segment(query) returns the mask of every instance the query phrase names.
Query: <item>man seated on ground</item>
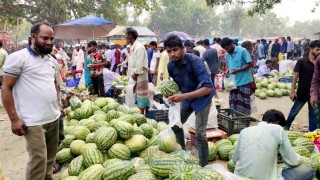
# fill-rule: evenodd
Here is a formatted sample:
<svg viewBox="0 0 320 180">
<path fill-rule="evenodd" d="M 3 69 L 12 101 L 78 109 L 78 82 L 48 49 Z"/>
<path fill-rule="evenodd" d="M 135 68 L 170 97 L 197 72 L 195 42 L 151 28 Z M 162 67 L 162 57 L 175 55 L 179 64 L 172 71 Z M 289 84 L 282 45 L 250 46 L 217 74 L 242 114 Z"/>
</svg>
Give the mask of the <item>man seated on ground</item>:
<svg viewBox="0 0 320 180">
<path fill-rule="evenodd" d="M 256 126 L 249 127 L 242 130 L 241 132 L 232 158 L 236 165 L 234 173 L 242 177 L 247 177 L 253 180 L 274 180 L 278 179 L 291 180 L 312 180 L 315 174 L 310 165 L 299 165 L 300 157 L 293 148 L 282 126 L 286 125 L 285 117 L 282 112 L 273 109 L 267 111 L 263 116 L 262 121 Z M 278 168 L 277 164 L 278 158 L 278 152 L 282 156 L 282 160 L 292 167 L 287 169 Z"/>
<path fill-rule="evenodd" d="M 113 97 L 113 93 L 115 88 L 112 84 L 112 81 L 118 81 L 118 79 L 115 74 L 117 73 L 110 71 L 111 65 L 111 63 L 109 62 L 107 62 L 103 69 L 103 78 L 104 82 L 105 96 L 108 97 Z"/>
<path fill-rule="evenodd" d="M 270 73 L 270 69 L 272 66 L 272 62 L 271 60 L 267 60 L 265 63 L 265 65 L 259 67 L 257 75 L 259 78 L 265 78 L 263 77 L 269 78 L 267 77 L 272 76 Z"/>
</svg>

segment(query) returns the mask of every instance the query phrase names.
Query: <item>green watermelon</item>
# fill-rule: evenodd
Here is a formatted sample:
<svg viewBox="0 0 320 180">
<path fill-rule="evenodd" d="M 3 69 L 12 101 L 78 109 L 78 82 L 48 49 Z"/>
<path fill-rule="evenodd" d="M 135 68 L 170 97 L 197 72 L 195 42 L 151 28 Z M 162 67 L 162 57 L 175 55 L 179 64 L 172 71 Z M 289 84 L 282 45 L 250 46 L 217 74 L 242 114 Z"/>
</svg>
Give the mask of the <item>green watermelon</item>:
<svg viewBox="0 0 320 180">
<path fill-rule="evenodd" d="M 96 112 L 95 110 L 94 115 L 102 115 L 106 116 L 108 114 L 106 113 L 101 110 L 97 111 Z M 92 116 L 91 115 L 91 117 L 92 117 Z"/>
<path fill-rule="evenodd" d="M 158 127 L 158 125 L 157 121 L 153 119 L 148 119 L 147 117 L 147 123 L 153 126 L 153 128 L 157 129 Z M 136 121 L 137 121 L 137 120 L 136 119 Z"/>
<path fill-rule="evenodd" d="M 184 150 L 178 150 L 174 151 L 173 153 L 171 153 L 176 159 L 181 161 L 182 162 L 189 164 L 191 163 L 192 164 L 198 164 L 199 162 L 197 157 L 196 157 L 192 154 Z"/>
<path fill-rule="evenodd" d="M 102 111 L 106 112 L 106 113 L 111 110 L 117 110 L 117 108 L 121 105 L 119 103 L 115 102 L 111 102 L 109 103 L 105 106 L 102 108 Z"/>
<path fill-rule="evenodd" d="M 209 151 L 208 150 L 209 154 L 208 157 L 208 161 L 212 161 L 216 159 L 217 154 L 218 150 L 217 146 L 212 142 L 209 141 L 208 143 L 208 147 Z"/>
<path fill-rule="evenodd" d="M 135 119 L 133 115 L 129 114 L 126 114 L 118 118 L 119 121 L 124 121 L 129 123 L 133 125 L 135 124 Z"/>
<path fill-rule="evenodd" d="M 70 145 L 70 149 L 72 153 L 76 155 L 80 155 L 81 154 L 81 150 L 84 144 L 85 146 L 86 142 L 82 140 L 74 140 Z"/>
<path fill-rule="evenodd" d="M 168 124 L 164 122 L 158 122 L 157 130 L 160 132 L 168 128 L 169 128 Z"/>
<path fill-rule="evenodd" d="M 74 135 L 74 128 L 77 126 L 64 126 L 64 134 L 67 135 Z"/>
<path fill-rule="evenodd" d="M 228 139 L 232 142 L 233 146 L 236 140 L 237 141 L 239 137 L 239 134 L 234 134 L 230 136 L 229 137 Z"/>
<path fill-rule="evenodd" d="M 111 111 L 108 111 L 106 116 L 106 120 L 109 122 L 113 119 L 117 119 L 119 117 L 117 113 L 117 111 L 113 110 L 109 110 Z"/>
<path fill-rule="evenodd" d="M 69 148 L 71 143 L 77 138 L 73 135 L 65 135 L 65 139 L 63 140 L 62 140 L 61 144 L 62 144 L 64 148 Z"/>
<path fill-rule="evenodd" d="M 192 179 L 193 173 L 196 173 L 196 170 L 202 168 L 198 165 L 194 164 L 190 164 L 182 163 L 183 164 L 178 164 L 172 167 L 169 172 L 169 179 L 174 180 L 188 180 Z"/>
<path fill-rule="evenodd" d="M 140 166 L 136 168 L 136 172 L 138 173 L 143 172 L 150 172 L 151 174 L 151 170 L 149 165 L 147 164 Z"/>
<path fill-rule="evenodd" d="M 85 170 L 84 162 L 83 164 L 84 159 L 82 155 L 81 155 L 77 157 L 71 161 L 69 165 L 68 170 L 70 176 L 78 176 L 81 172 Z"/>
<path fill-rule="evenodd" d="M 137 173 L 129 177 L 128 180 L 157 180 L 156 176 L 150 172 L 140 172 L 138 173 Z"/>
<path fill-rule="evenodd" d="M 307 148 L 310 152 L 314 152 L 314 142 L 311 140 L 307 138 L 303 137 L 299 138 L 298 138 L 292 142 L 292 145 L 295 146 L 303 146 Z"/>
<path fill-rule="evenodd" d="M 115 144 L 111 146 L 108 151 L 108 154 L 110 158 L 114 158 L 118 159 L 127 160 L 130 158 L 130 151 L 128 147 L 122 144 Z"/>
<path fill-rule="evenodd" d="M 94 105 L 92 105 L 92 107 L 93 113 L 97 111 L 101 111 L 101 110 L 98 106 Z"/>
<path fill-rule="evenodd" d="M 145 136 L 141 135 L 133 135 L 133 136 L 125 141 L 124 144 L 125 145 L 129 148 L 132 153 L 137 153 L 142 151 L 147 148 L 147 140 L 148 140 Z"/>
<path fill-rule="evenodd" d="M 143 115 L 140 113 L 138 114 L 133 114 L 133 116 L 135 119 L 135 121 L 139 127 L 141 124 L 147 123 L 147 118 Z M 157 126 L 156 127 L 157 129 Z"/>
<path fill-rule="evenodd" d="M 293 148 L 296 152 L 297 153 L 302 156 L 310 157 L 308 156 L 310 156 L 310 152 L 306 147 L 302 146 L 293 146 Z"/>
<path fill-rule="evenodd" d="M 133 127 L 134 129 L 133 135 L 136 134 L 144 135 L 144 130 L 143 132 L 142 128 L 138 127 L 136 123 Z"/>
<path fill-rule="evenodd" d="M 159 89 L 162 95 L 163 94 L 165 96 L 171 96 L 178 93 L 179 91 L 179 87 L 177 83 L 171 80 L 167 79 L 165 80 L 163 80 L 159 85 Z"/>
<path fill-rule="evenodd" d="M 133 107 L 129 109 L 129 114 L 137 114 L 141 113 L 141 110 L 137 107 Z"/>
<path fill-rule="evenodd" d="M 90 130 L 85 126 L 77 126 L 74 131 L 74 136 L 75 134 L 76 139 L 85 140 L 87 136 L 90 132 Z"/>
<path fill-rule="evenodd" d="M 232 159 L 230 159 L 227 164 L 227 167 L 229 171 L 233 173 L 235 169 L 235 164 Z"/>
<path fill-rule="evenodd" d="M 92 133 L 95 129 L 95 121 L 92 119 L 83 119 L 79 121 L 79 126 L 86 126 Z"/>
<path fill-rule="evenodd" d="M 110 159 L 106 160 L 103 164 L 104 168 L 108 169 L 109 168 L 113 166 L 113 165 L 120 164 L 124 161 L 120 159 Z"/>
<path fill-rule="evenodd" d="M 106 180 L 116 180 L 114 179 L 121 180 L 126 180 L 136 172 L 133 163 L 130 161 L 123 161 L 122 163 L 118 164 L 116 164 L 110 167 L 105 169 L 103 176 L 103 179 Z"/>
<path fill-rule="evenodd" d="M 156 156 L 149 160 L 149 165 L 152 173 L 159 177 L 165 177 L 163 178 L 169 177 L 170 170 L 172 167 L 182 163 L 182 162 L 176 159 L 175 159 L 173 155 L 168 155 L 164 156 Z"/>
<path fill-rule="evenodd" d="M 225 160 L 229 160 L 229 156 L 230 150 L 231 152 L 234 148 L 234 146 L 232 145 L 226 144 L 224 145 L 219 147 L 218 150 L 218 154 L 220 159 Z"/>
<path fill-rule="evenodd" d="M 175 149 L 177 141 L 176 143 L 176 137 L 174 133 L 168 133 L 164 131 L 160 133 L 158 137 L 158 146 L 160 150 L 165 152 L 168 153 L 173 152 Z"/>
<path fill-rule="evenodd" d="M 106 118 L 106 114 L 98 113 L 96 114 L 95 114 L 88 119 L 93 119 L 96 123 L 100 121 L 105 121 L 105 123 L 107 119 Z M 97 110 L 96 112 L 98 112 Z"/>
<path fill-rule="evenodd" d="M 160 150 L 159 150 L 158 146 L 151 146 L 149 147 L 144 150 L 140 152 L 139 157 L 143 159 L 147 162 L 153 157 L 157 155 Z"/>
<path fill-rule="evenodd" d="M 130 108 L 126 105 L 120 105 L 117 109 L 117 111 L 124 112 L 122 113 L 128 114 L 130 110 Z"/>
<path fill-rule="evenodd" d="M 67 118 L 70 119 L 70 120 L 75 118 L 75 114 L 74 111 L 72 111 L 68 113 Z"/>
<path fill-rule="evenodd" d="M 286 131 L 286 133 L 288 137 L 288 139 L 289 139 L 291 143 L 295 140 L 301 137 L 303 137 L 303 135 L 301 133 L 293 131 Z"/>
<path fill-rule="evenodd" d="M 235 150 L 234 149 L 230 151 L 229 154 L 229 160 L 233 159 L 233 155 Z M 234 145 L 234 147 L 235 147 L 235 146 Z"/>
<path fill-rule="evenodd" d="M 88 143 L 84 145 L 83 146 L 81 149 L 81 154 L 83 154 L 84 150 L 88 148 L 97 148 L 97 145 L 94 143 Z"/>
<path fill-rule="evenodd" d="M 78 125 L 79 121 L 75 119 L 71 119 L 68 123 L 68 126 L 74 126 Z"/>
<path fill-rule="evenodd" d="M 80 113 L 81 119 L 88 118 L 92 115 L 93 115 L 93 113 L 92 102 L 89 100 L 85 100 L 85 102 L 84 100 L 80 109 Z"/>
<path fill-rule="evenodd" d="M 216 171 L 210 168 L 199 168 L 201 169 L 197 169 L 196 173 L 193 173 L 192 180 L 224 180 L 224 177 Z"/>
<path fill-rule="evenodd" d="M 94 101 L 94 105 L 99 106 L 97 107 L 102 108 L 108 104 L 108 99 L 104 98 L 98 98 Z"/>
<path fill-rule="evenodd" d="M 101 127 L 109 127 L 109 123 L 106 121 L 99 121 L 95 123 L 94 131 L 95 129 L 95 131 L 99 129 Z"/>
<path fill-rule="evenodd" d="M 228 139 L 222 139 L 216 142 L 215 143 L 218 149 L 219 149 L 219 147 L 226 145 L 232 145 L 232 142 Z"/>
<path fill-rule="evenodd" d="M 102 176 L 105 170 L 101 164 L 95 164 L 91 166 L 82 172 L 80 174 L 78 178 L 80 180 L 101 180 L 102 178 Z"/>
<path fill-rule="evenodd" d="M 146 123 L 142 124 L 139 126 L 142 130 L 143 130 L 144 134 L 145 137 L 150 138 L 153 136 L 153 129 L 152 125 L 150 125 Z"/>
<path fill-rule="evenodd" d="M 119 121 L 115 122 L 115 123 L 113 127 L 117 130 L 118 136 L 119 136 L 124 139 L 128 139 L 132 137 L 134 130 L 133 126 L 129 123 L 124 121 Z"/>
<path fill-rule="evenodd" d="M 145 165 L 145 163 L 144 159 L 143 159 L 139 157 L 134 157 L 136 158 L 131 159 L 131 161 L 133 164 L 135 168 L 136 169 L 141 166 Z"/>
<path fill-rule="evenodd" d="M 63 149 L 58 152 L 57 151 L 56 158 L 56 162 L 62 165 L 66 164 L 70 162 L 71 162 L 74 157 L 74 156 L 71 152 L 70 148 L 65 148 Z"/>
<path fill-rule="evenodd" d="M 315 163 L 315 161 L 312 161 L 312 159 L 308 157 L 302 156 L 300 156 L 300 165 L 305 164 L 311 165 L 310 166 L 314 169 L 312 170 L 317 171 L 318 167 L 319 169 L 319 164 Z"/>
<path fill-rule="evenodd" d="M 104 161 L 104 157 L 102 153 L 97 148 L 91 147 L 90 147 L 83 149 L 83 150 L 82 154 L 84 158 L 84 164 L 86 168 L 87 166 L 87 168 L 95 164 L 102 164 Z"/>
<path fill-rule="evenodd" d="M 108 127 L 100 127 L 95 133 L 94 137 L 94 141 L 97 145 L 98 149 L 107 149 L 113 145 L 117 138 L 117 132 L 114 128 Z"/>
<path fill-rule="evenodd" d="M 94 143 L 94 134 L 96 133 L 91 133 L 87 135 L 86 139 L 86 143 Z"/>
</svg>

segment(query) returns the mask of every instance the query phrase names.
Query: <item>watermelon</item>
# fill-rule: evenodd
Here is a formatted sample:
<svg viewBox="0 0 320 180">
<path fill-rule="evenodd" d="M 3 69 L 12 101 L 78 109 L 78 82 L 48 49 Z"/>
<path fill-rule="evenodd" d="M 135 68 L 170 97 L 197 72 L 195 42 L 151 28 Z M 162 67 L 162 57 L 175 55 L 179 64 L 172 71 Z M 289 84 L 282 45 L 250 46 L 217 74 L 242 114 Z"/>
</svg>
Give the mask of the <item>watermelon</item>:
<svg viewBox="0 0 320 180">
<path fill-rule="evenodd" d="M 117 132 L 114 128 L 108 127 L 100 127 L 95 133 L 94 137 L 94 141 L 97 145 L 98 149 L 107 149 L 113 145 L 117 138 Z"/>
<path fill-rule="evenodd" d="M 56 158 L 56 162 L 62 165 L 66 164 L 70 162 L 71 162 L 74 157 L 74 156 L 71 152 L 70 148 L 65 148 L 63 149 L 58 152 L 57 151 Z"/>
<path fill-rule="evenodd" d="M 212 161 L 216 159 L 217 154 L 218 150 L 217 146 L 212 142 L 208 142 L 208 146 L 209 152 L 208 150 L 209 154 L 208 157 L 208 161 Z"/>
<path fill-rule="evenodd" d="M 78 180 L 78 177 L 76 176 L 69 176 L 63 179 L 64 180 Z"/>
<path fill-rule="evenodd" d="M 147 123 L 153 126 L 153 128 L 157 129 L 158 128 L 158 124 L 156 120 L 152 119 L 148 119 L 147 117 Z M 137 120 L 136 121 L 137 123 Z"/>
<path fill-rule="evenodd" d="M 136 169 L 141 166 L 145 165 L 145 163 L 144 159 L 143 159 L 139 157 L 134 157 L 136 158 L 131 159 L 131 161 L 133 164 L 135 168 Z"/>
<path fill-rule="evenodd" d="M 154 137 L 158 136 L 159 132 L 160 133 L 157 129 L 153 128 L 153 132 L 152 137 Z"/>
<path fill-rule="evenodd" d="M 84 144 L 85 146 L 86 142 L 82 140 L 74 140 L 70 145 L 70 149 L 72 153 L 76 155 L 80 155 L 81 154 L 81 150 Z"/>
<path fill-rule="evenodd" d="M 150 141 L 150 146 L 157 146 L 158 142 L 158 136 L 155 136 L 151 138 Z"/>
<path fill-rule="evenodd" d="M 129 114 L 126 114 L 118 118 L 119 121 L 124 121 L 129 123 L 133 125 L 135 124 L 135 119 L 133 115 Z"/>
<path fill-rule="evenodd" d="M 97 111 L 96 112 L 95 110 L 94 115 L 100 115 L 98 114 L 106 116 L 107 113 L 106 113 L 101 110 Z"/>
<path fill-rule="evenodd" d="M 79 125 L 82 126 L 86 126 L 92 133 L 95 129 L 95 121 L 92 119 L 83 119 L 79 121 Z"/>
<path fill-rule="evenodd" d="M 68 123 L 68 126 L 74 126 L 78 125 L 79 121 L 75 119 L 71 119 Z"/>
<path fill-rule="evenodd" d="M 176 159 L 175 159 L 173 155 L 168 155 L 164 156 L 156 156 L 149 160 L 149 165 L 152 173 L 156 175 L 156 176 L 165 177 L 163 178 L 169 177 L 169 173 L 171 168 L 176 165 L 179 164 L 181 164 L 181 161 L 179 161 Z"/>
<path fill-rule="evenodd" d="M 90 117 L 92 114 L 93 116 L 92 102 L 89 100 L 85 100 L 85 102 L 84 100 L 80 109 L 80 115 L 82 119 Z"/>
<path fill-rule="evenodd" d="M 176 159 L 181 161 L 182 162 L 189 164 L 191 163 L 192 164 L 198 164 L 199 162 L 197 157 L 196 157 L 192 154 L 186 151 L 182 150 L 176 150 L 175 152 L 171 153 Z"/>
<path fill-rule="evenodd" d="M 168 153 L 173 152 L 175 149 L 176 145 L 177 141 L 176 143 L 176 137 L 174 133 L 169 131 L 167 132 L 168 131 L 164 131 L 160 133 L 158 137 L 158 146 L 160 150 L 165 152 Z"/>
<path fill-rule="evenodd" d="M 102 164 L 104 161 L 104 157 L 102 153 L 97 148 L 93 147 L 87 147 L 89 148 L 84 148 L 82 154 L 84 158 L 84 164 L 86 168 L 87 166 L 87 168 L 95 164 Z"/>
<path fill-rule="evenodd" d="M 169 179 L 176 180 L 188 180 L 192 179 L 193 173 L 195 173 L 197 169 L 198 169 L 202 168 L 198 165 L 194 164 L 190 164 L 182 163 L 183 164 L 178 164 L 172 167 L 169 172 Z"/>
<path fill-rule="evenodd" d="M 136 172 L 138 173 L 141 172 L 150 172 L 151 174 L 151 169 L 149 165 L 147 164 L 140 166 L 136 168 Z"/>
<path fill-rule="evenodd" d="M 115 102 L 111 102 L 109 103 L 105 106 L 102 108 L 102 111 L 106 112 L 106 113 L 111 110 L 117 110 L 117 108 L 121 105 L 119 103 Z"/>
<path fill-rule="evenodd" d="M 101 180 L 102 178 L 102 176 L 105 170 L 101 164 L 95 164 L 91 166 L 82 172 L 80 174 L 78 178 L 80 180 Z"/>
<path fill-rule="evenodd" d="M 117 119 L 118 117 L 117 111 L 113 110 L 112 110 L 108 111 L 108 112 L 106 116 L 106 120 L 109 122 L 113 119 Z"/>
<path fill-rule="evenodd" d="M 71 161 L 69 165 L 68 170 L 70 176 L 78 176 L 81 172 L 85 170 L 84 162 L 83 164 L 84 159 L 82 155 L 81 155 L 77 157 Z"/>
<path fill-rule="evenodd" d="M 75 118 L 75 116 L 74 111 L 72 111 L 68 113 L 67 118 L 70 120 Z"/>
<path fill-rule="evenodd" d="M 109 127 L 109 123 L 106 121 L 97 121 L 95 124 L 94 130 L 96 131 L 97 130 L 101 127 Z"/>
<path fill-rule="evenodd" d="M 140 114 L 133 114 L 133 116 L 135 119 L 135 121 L 137 124 L 139 126 L 144 123 L 147 123 L 147 119 L 144 115 Z"/>
<path fill-rule="evenodd" d="M 127 139 L 124 143 L 130 150 L 133 153 L 137 153 L 142 151 L 147 148 L 147 140 L 148 140 L 145 136 L 141 135 L 133 135 L 131 138 Z"/>
<path fill-rule="evenodd" d="M 153 136 L 153 129 L 152 125 L 150 125 L 146 123 L 142 124 L 139 126 L 142 130 L 143 130 L 144 134 L 145 137 L 150 138 Z"/>
<path fill-rule="evenodd" d="M 133 126 L 129 123 L 124 121 L 119 121 L 115 122 L 115 123 L 113 127 L 117 130 L 118 137 L 119 136 L 124 139 L 128 139 L 132 137 L 134 130 Z"/>
<path fill-rule="evenodd" d="M 296 152 L 297 153 L 302 156 L 310 157 L 308 156 L 310 156 L 310 152 L 306 147 L 302 146 L 293 146 L 293 148 Z"/>
<path fill-rule="evenodd" d="M 136 134 L 144 135 L 144 130 L 143 132 L 142 128 L 138 127 L 136 123 L 133 127 L 134 129 L 133 135 Z"/>
<path fill-rule="evenodd" d="M 81 108 L 79 108 L 75 110 L 74 113 L 74 119 L 80 120 L 83 119 L 82 116 Z"/>
<path fill-rule="evenodd" d="M 130 151 L 128 147 L 122 144 L 115 144 L 111 146 L 108 151 L 108 154 L 110 158 L 115 158 L 124 160 L 128 160 L 130 157 Z"/>
<path fill-rule="evenodd" d="M 160 132 L 168 128 L 169 128 L 168 124 L 164 122 L 158 122 L 157 130 Z"/>
<path fill-rule="evenodd" d="M 149 147 L 144 150 L 140 152 L 139 157 L 143 159 L 147 162 L 150 160 L 148 159 L 150 159 L 158 154 L 159 150 L 158 146 L 151 146 Z"/>
<path fill-rule="evenodd" d="M 74 136 L 75 134 L 76 139 L 85 140 L 87 135 L 91 132 L 90 131 L 86 126 L 77 126 L 74 131 Z"/>
<path fill-rule="evenodd" d="M 114 128 L 115 123 L 119 121 L 118 119 L 114 119 L 109 122 L 109 126 Z"/>
<path fill-rule="evenodd" d="M 97 107 L 99 106 L 93 105 L 92 106 L 93 113 L 97 111 L 101 111 L 101 108 Z"/>
<path fill-rule="evenodd" d="M 109 168 L 113 166 L 113 165 L 120 164 L 123 162 L 121 159 L 110 159 L 106 160 L 103 164 L 104 168 L 108 169 Z"/>
<path fill-rule="evenodd" d="M 307 164 L 311 166 L 314 171 L 317 171 L 318 167 L 319 169 L 319 164 L 315 163 L 315 161 L 312 161 L 312 159 L 308 157 L 302 156 L 300 156 L 300 165 L 305 164 Z"/>
<path fill-rule="evenodd" d="M 122 112 L 126 114 L 128 114 L 130 110 L 130 108 L 126 105 L 120 105 L 117 109 L 117 111 Z"/>
<path fill-rule="evenodd" d="M 303 146 L 307 148 L 310 152 L 314 152 L 314 142 L 311 140 L 307 138 L 303 137 L 299 138 L 298 138 L 292 142 L 292 145 L 295 146 Z"/>
<path fill-rule="evenodd" d="M 233 155 L 235 150 L 234 149 L 230 151 L 229 154 L 229 160 L 233 159 Z M 235 146 L 234 145 L 234 147 L 235 147 Z"/>
<path fill-rule="evenodd" d="M 150 172 L 140 172 L 138 173 L 137 173 L 129 177 L 128 180 L 157 180 L 156 176 Z"/>
<path fill-rule="evenodd" d="M 216 142 L 215 143 L 218 149 L 219 149 L 219 147 L 226 145 L 232 145 L 232 142 L 228 139 L 222 139 Z"/>
<path fill-rule="evenodd" d="M 229 171 L 233 173 L 235 169 L 235 164 L 232 159 L 230 159 L 227 164 L 227 167 Z"/>
<path fill-rule="evenodd" d="M 108 104 L 108 100 L 105 98 L 98 98 L 94 101 L 94 105 L 99 106 L 97 107 L 102 108 Z"/>
<path fill-rule="evenodd" d="M 98 113 L 94 115 L 89 118 L 90 119 L 92 119 L 96 122 L 102 121 L 106 121 L 107 119 L 106 118 L 106 114 L 104 114 L 100 113 L 102 114 Z"/>
<path fill-rule="evenodd" d="M 113 179 L 122 180 L 126 180 L 136 172 L 133 163 L 130 161 L 124 161 L 119 164 L 116 164 L 105 169 L 103 176 L 103 179 L 106 180 L 115 180 Z"/>
<path fill-rule="evenodd" d="M 61 180 L 63 180 L 70 176 L 68 170 L 69 169 L 65 169 L 65 170 L 61 172 L 60 177 Z"/>
<path fill-rule="evenodd" d="M 196 173 L 193 173 L 192 180 L 224 180 L 224 177 L 216 171 L 210 168 L 200 168 L 196 170 Z"/>
<path fill-rule="evenodd" d="M 94 134 L 96 133 L 91 133 L 87 135 L 86 139 L 86 143 L 94 143 Z"/>
<path fill-rule="evenodd" d="M 141 110 L 137 107 L 133 107 L 129 109 L 129 114 L 141 114 Z"/>
<path fill-rule="evenodd" d="M 165 80 L 163 80 L 159 85 L 159 89 L 162 95 L 163 94 L 165 96 L 171 96 L 178 93 L 179 91 L 179 87 L 177 83 L 171 80 L 167 79 Z"/>
<path fill-rule="evenodd" d="M 229 160 L 229 156 L 230 150 L 231 152 L 234 148 L 234 147 L 233 145 L 225 144 L 227 145 L 220 146 L 218 149 L 218 154 L 220 159 L 223 160 Z"/>
<path fill-rule="evenodd" d="M 230 136 L 229 137 L 228 139 L 232 142 L 233 146 L 236 140 L 237 141 L 239 137 L 239 134 L 234 134 Z"/>
<path fill-rule="evenodd" d="M 64 135 L 74 135 L 74 128 L 77 126 L 64 126 Z"/>
<path fill-rule="evenodd" d="M 64 148 L 69 148 L 71 143 L 77 138 L 73 135 L 65 135 L 65 139 L 62 140 L 61 144 L 62 144 Z"/>
</svg>

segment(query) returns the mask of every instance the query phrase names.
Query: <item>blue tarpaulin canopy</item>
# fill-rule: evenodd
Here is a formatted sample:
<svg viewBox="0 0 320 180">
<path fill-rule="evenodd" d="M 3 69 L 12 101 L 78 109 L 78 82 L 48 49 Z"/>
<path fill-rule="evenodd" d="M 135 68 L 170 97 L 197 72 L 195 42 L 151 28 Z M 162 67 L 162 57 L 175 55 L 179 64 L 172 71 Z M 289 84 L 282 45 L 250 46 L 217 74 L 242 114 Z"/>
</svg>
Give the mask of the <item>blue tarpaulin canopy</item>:
<svg viewBox="0 0 320 180">
<path fill-rule="evenodd" d="M 56 25 L 54 28 L 55 38 L 62 39 L 72 39 L 87 38 L 91 39 L 92 38 L 104 36 L 110 32 L 116 25 L 114 22 L 107 20 L 91 15 L 85 17 L 73 20 L 72 21 Z"/>
</svg>

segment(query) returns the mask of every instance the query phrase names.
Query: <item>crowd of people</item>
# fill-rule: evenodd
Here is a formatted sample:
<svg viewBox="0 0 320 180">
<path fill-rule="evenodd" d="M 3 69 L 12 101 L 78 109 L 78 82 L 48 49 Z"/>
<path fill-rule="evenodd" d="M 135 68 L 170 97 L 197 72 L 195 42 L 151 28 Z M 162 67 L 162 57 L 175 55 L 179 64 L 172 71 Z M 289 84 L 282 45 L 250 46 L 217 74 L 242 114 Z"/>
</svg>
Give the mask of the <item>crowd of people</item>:
<svg viewBox="0 0 320 180">
<path fill-rule="evenodd" d="M 226 77 L 234 74 L 237 87 L 230 91 L 229 104 L 231 108 L 248 115 L 252 114 L 253 95 L 256 88 L 253 76 L 253 68 L 263 59 L 267 59 L 259 67 L 258 71 L 261 77 L 268 77 L 268 73 L 274 62 L 267 58 L 276 58 L 281 53 L 287 53 L 288 57 L 301 56 L 296 65 L 290 98 L 295 102 L 287 120 L 282 113 L 276 110 L 267 111 L 258 125 L 244 129 L 240 134 L 233 158 L 236 165 L 235 174 L 254 179 L 313 179 L 314 173 L 309 165 L 299 166 L 299 156 L 294 151 L 287 137 L 284 132 L 284 128 L 289 128 L 296 115 L 307 101 L 309 105 L 309 131 L 317 128 L 317 106 L 320 92 L 320 58 L 316 59 L 320 52 L 320 41 L 307 42 L 303 45 L 295 45 L 291 42 L 291 38 L 281 38 L 281 44 L 277 40 L 273 43 L 262 40 L 254 44 L 249 41 L 242 42 L 241 47 L 238 41 L 227 38 L 215 38 L 213 43 L 206 39 L 197 42 L 187 41 L 183 42 L 177 35 L 170 35 L 163 43 L 152 42 L 148 45 L 137 40 L 138 34 L 134 28 L 127 28 L 125 34 L 127 45 L 122 47 L 116 44 L 104 45 L 98 45 L 96 41 L 90 41 L 86 47 L 76 44 L 71 54 L 65 53 L 63 42 L 53 45 L 54 33 L 50 25 L 46 23 L 36 23 L 31 29 L 29 46 L 7 56 L 0 47 L 0 58 L 2 86 L 2 95 L 3 103 L 10 120 L 13 133 L 26 139 L 29 158 L 26 179 L 52 179 L 54 158 L 56 154 L 59 140 L 59 120 L 64 113 L 59 96 L 59 87 L 68 77 L 77 78 L 84 76 L 86 85 L 92 94 L 103 97 L 112 95 L 113 86 L 111 82 L 118 79 L 118 74 L 130 76 L 129 84 L 134 84 L 133 89 L 135 100 L 143 115 L 150 104 L 149 97 L 149 82 L 157 86 L 165 79 L 172 78 L 179 86 L 181 93 L 168 97 L 168 103 L 181 103 L 181 124 L 185 123 L 191 114 L 195 111 L 195 137 L 198 144 L 199 165 L 204 166 L 208 164 L 208 146 L 206 134 L 206 127 L 208 120 L 212 98 L 217 95 L 215 88 L 215 76 L 222 71 Z M 176 125 L 171 128 L 175 133 L 179 144 L 185 150 L 185 140 L 182 128 Z M 278 153 L 280 153 L 284 161 L 295 168 L 285 169 L 279 176 L 277 168 Z M 298 80 L 298 91 L 295 93 L 295 87 Z"/>
</svg>

